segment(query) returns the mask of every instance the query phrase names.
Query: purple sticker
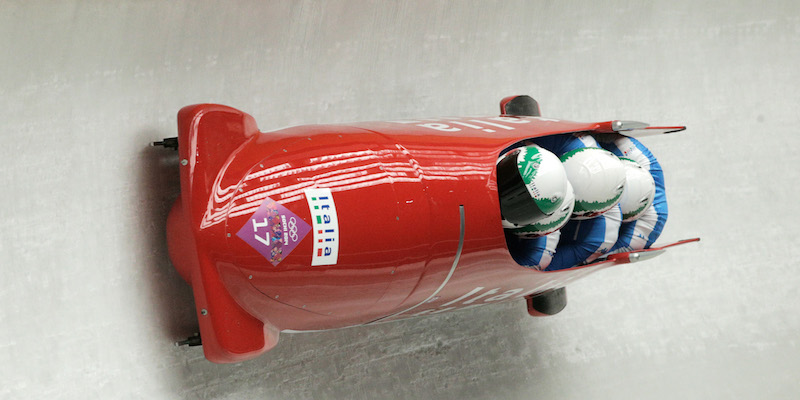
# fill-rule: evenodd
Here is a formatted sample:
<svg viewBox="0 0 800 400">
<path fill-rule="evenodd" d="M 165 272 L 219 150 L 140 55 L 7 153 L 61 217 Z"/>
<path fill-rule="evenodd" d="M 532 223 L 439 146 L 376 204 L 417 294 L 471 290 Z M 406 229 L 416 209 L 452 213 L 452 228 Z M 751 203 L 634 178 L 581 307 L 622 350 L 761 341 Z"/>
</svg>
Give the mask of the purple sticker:
<svg viewBox="0 0 800 400">
<path fill-rule="evenodd" d="M 276 266 L 284 259 L 311 230 L 310 225 L 285 207 L 268 197 L 267 197 L 245 225 L 238 231 L 237 236 L 243 240 Z"/>
</svg>

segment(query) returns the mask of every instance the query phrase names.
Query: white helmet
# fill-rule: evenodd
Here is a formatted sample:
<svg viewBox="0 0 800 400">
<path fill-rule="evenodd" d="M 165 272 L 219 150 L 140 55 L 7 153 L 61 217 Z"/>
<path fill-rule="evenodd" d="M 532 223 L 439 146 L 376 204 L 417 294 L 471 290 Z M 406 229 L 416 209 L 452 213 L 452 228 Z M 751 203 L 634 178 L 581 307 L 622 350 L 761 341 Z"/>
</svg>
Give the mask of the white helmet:
<svg viewBox="0 0 800 400">
<path fill-rule="evenodd" d="M 536 145 L 532 145 L 514 149 L 501 158 L 497 165 L 497 180 L 501 211 L 504 221 L 504 225 L 520 226 L 529 225 L 551 215 L 561 207 L 567 194 L 568 180 L 563 166 L 558 157 L 552 153 Z"/>
<path fill-rule="evenodd" d="M 563 227 L 568 221 L 570 216 L 573 212 L 575 201 L 574 191 L 572 185 L 568 183 L 567 194 L 561 207 L 551 215 L 539 221 L 529 225 L 512 229 L 511 232 L 519 236 L 529 238 L 533 238 L 547 235 L 556 231 Z"/>
<path fill-rule="evenodd" d="M 655 193 L 655 184 L 652 175 L 646 171 L 637 163 L 633 160 L 626 158 L 619 158 L 625 167 L 626 175 L 626 181 L 624 190 L 620 200 L 623 222 L 629 222 L 638 219 L 647 209 L 652 204 Z"/>
<path fill-rule="evenodd" d="M 576 199 L 573 214 L 573 219 L 586 219 L 594 217 L 607 211 L 617 205 L 624 189 L 626 176 L 625 169 L 619 159 L 611 153 L 598 147 L 584 147 L 567 152 L 560 157 L 568 178 L 574 189 Z"/>
</svg>

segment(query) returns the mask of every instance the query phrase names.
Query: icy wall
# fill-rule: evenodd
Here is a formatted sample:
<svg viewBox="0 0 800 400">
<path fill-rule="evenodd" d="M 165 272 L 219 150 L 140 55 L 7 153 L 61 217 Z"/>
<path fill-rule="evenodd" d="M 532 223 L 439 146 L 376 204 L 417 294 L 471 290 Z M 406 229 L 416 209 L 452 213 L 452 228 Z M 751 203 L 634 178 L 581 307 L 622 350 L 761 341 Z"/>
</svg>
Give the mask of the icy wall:
<svg viewBox="0 0 800 400">
<path fill-rule="evenodd" d="M 0 398 L 104 399 L 113 398 L 224 398 L 228 399 L 341 398 L 673 399 L 788 398 L 800 394 L 800 285 L 797 208 L 800 89 L 800 2 L 731 1 L 707 3 L 679 0 L 644 6 L 635 1 L 457 1 L 273 1 L 267 2 L 59 1 L 4 1 L 0 5 L 0 270 Z M 254 114 L 262 131 L 295 124 L 497 113 L 499 99 L 509 94 L 530 94 L 539 100 L 544 115 L 579 121 L 622 119 L 689 126 L 685 133 L 645 140 L 666 169 L 670 216 L 662 241 L 701 236 L 700 245 L 684 246 L 650 262 L 607 270 L 568 287 L 569 307 L 557 316 L 540 320 L 527 317 L 523 302 L 491 306 L 424 319 L 323 333 L 283 335 L 277 349 L 254 361 L 224 367 L 206 362 L 199 348 L 175 348 L 172 342 L 193 332 L 195 323 L 190 289 L 169 265 L 164 234 L 166 213 L 178 190 L 176 160 L 146 146 L 149 141 L 174 135 L 177 109 L 192 103 L 217 101 Z"/>
</svg>

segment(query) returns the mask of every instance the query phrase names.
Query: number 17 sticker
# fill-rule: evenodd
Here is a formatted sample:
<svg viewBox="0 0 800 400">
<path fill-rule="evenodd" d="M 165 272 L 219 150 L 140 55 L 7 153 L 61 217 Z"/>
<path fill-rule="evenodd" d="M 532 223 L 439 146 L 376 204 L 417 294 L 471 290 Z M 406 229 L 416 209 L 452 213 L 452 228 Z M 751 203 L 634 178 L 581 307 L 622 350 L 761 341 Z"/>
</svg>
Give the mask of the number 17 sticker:
<svg viewBox="0 0 800 400">
<path fill-rule="evenodd" d="M 273 264 L 277 266 L 297 245 L 311 230 L 310 225 L 285 207 L 268 197 L 267 197 L 245 225 L 238 231 L 237 236 L 247 243 Z"/>
</svg>

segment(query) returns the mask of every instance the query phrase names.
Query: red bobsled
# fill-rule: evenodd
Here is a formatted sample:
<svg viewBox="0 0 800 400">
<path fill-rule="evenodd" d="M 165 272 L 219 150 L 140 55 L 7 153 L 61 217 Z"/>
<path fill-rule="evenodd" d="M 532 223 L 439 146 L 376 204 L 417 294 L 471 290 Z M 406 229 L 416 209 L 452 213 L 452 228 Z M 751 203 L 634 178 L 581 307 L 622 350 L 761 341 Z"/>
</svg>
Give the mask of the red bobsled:
<svg viewBox="0 0 800 400">
<path fill-rule="evenodd" d="M 574 132 L 617 132 L 634 136 L 680 131 L 684 127 L 653 127 L 630 121 L 579 123 L 538 117 L 538 105 L 528 96 L 512 96 L 502 101 L 500 117 L 426 119 L 334 125 L 301 126 L 272 132 L 260 132 L 253 117 L 230 107 L 207 104 L 184 107 L 178 115 L 181 192 L 168 218 L 168 246 L 173 264 L 193 289 L 205 355 L 210 361 L 224 363 L 251 359 L 276 345 L 280 331 L 323 330 L 388 321 L 500 301 L 526 299 L 531 315 L 552 315 L 565 307 L 565 284 L 611 265 L 644 259 L 663 251 L 664 246 L 638 252 L 617 254 L 593 264 L 555 272 L 541 272 L 516 265 L 506 248 L 496 185 L 495 167 L 499 154 L 520 141 L 541 136 Z"/>
</svg>

